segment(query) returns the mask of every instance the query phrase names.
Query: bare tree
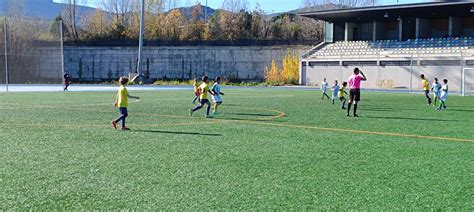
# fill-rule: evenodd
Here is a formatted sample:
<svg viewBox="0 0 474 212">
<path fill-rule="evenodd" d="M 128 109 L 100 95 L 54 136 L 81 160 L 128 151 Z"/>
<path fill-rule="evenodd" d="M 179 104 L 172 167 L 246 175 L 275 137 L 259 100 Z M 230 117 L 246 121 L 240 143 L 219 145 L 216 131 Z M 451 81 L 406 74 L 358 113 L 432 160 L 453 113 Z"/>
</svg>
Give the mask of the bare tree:
<svg viewBox="0 0 474 212">
<path fill-rule="evenodd" d="M 108 11 L 111 15 L 112 23 L 112 34 L 114 38 L 118 39 L 122 39 L 127 37 L 127 30 L 129 29 L 134 13 L 133 13 L 137 8 L 134 3 L 138 2 L 135 0 L 103 0 L 102 4 L 104 9 Z"/>
<path fill-rule="evenodd" d="M 62 0 L 61 9 L 62 9 L 61 13 L 62 19 L 67 30 L 69 38 L 73 40 L 79 40 L 79 26 L 83 24 L 82 23 L 84 20 L 82 10 L 81 12 L 80 7 L 81 3 L 82 5 L 87 4 L 87 0 Z"/>
<path fill-rule="evenodd" d="M 107 11 L 111 12 L 112 15 L 114 19 L 118 21 L 121 25 L 126 26 L 129 24 L 131 19 L 133 10 L 137 8 L 132 4 L 136 1 L 132 0 L 103 0 L 103 8 Z"/>
<path fill-rule="evenodd" d="M 244 10 L 242 11 L 247 11 L 248 9 L 248 1 L 246 0 L 224 0 L 222 5 L 222 9 L 231 12 L 235 13 Z"/>
<path fill-rule="evenodd" d="M 27 8 L 24 0 L 4 0 L 4 12 L 5 16 L 12 17 L 22 17 L 25 15 Z"/>
<path fill-rule="evenodd" d="M 180 0 L 164 0 L 167 2 L 164 2 L 164 9 L 168 11 L 170 11 L 178 6 L 178 1 Z"/>
</svg>

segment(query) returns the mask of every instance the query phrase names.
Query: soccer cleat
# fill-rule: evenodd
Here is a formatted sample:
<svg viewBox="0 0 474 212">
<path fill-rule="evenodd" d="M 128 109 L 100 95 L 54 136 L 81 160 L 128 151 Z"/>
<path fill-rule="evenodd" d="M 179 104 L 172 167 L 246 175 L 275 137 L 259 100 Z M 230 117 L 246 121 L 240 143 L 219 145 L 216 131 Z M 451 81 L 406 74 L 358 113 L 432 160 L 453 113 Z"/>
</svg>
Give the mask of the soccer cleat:
<svg viewBox="0 0 474 212">
<path fill-rule="evenodd" d="M 340 109 L 345 110 L 348 108 L 343 107 Z"/>
<path fill-rule="evenodd" d="M 189 115 L 192 116 L 193 116 L 193 112 L 191 108 L 189 111 Z"/>
<path fill-rule="evenodd" d="M 348 117 L 350 117 L 350 114 L 347 114 Z"/>
<path fill-rule="evenodd" d="M 360 117 L 356 114 L 354 114 L 354 117 Z"/>
<path fill-rule="evenodd" d="M 117 129 L 117 122 L 113 121 L 111 123 L 114 129 Z"/>
<path fill-rule="evenodd" d="M 126 131 L 132 130 L 130 128 L 126 127 L 122 127 L 121 130 Z"/>
</svg>

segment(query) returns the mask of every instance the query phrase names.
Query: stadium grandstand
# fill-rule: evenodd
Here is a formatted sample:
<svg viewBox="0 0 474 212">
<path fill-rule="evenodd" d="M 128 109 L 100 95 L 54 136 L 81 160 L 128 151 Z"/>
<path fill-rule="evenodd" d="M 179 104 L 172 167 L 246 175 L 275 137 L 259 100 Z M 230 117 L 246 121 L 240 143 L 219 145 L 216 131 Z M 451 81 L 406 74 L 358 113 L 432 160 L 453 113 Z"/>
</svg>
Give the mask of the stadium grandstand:
<svg viewBox="0 0 474 212">
<path fill-rule="evenodd" d="M 474 68 L 474 1 L 456 1 L 438 2 L 345 9 L 302 13 L 299 15 L 325 21 L 325 37 L 324 41 L 302 55 L 300 83 L 304 85 L 317 85 L 324 78 L 339 80 L 346 80 L 354 67 L 361 67 L 367 75 L 370 80 L 364 85 L 368 88 L 401 88 L 417 90 L 421 88 L 418 77 L 422 73 L 428 76 L 431 81 L 434 77 L 450 79 L 451 90 L 459 93 L 464 85 L 474 85 L 474 75 L 472 70 L 466 72 L 469 67 Z M 465 74 L 465 84 L 462 79 Z"/>
</svg>

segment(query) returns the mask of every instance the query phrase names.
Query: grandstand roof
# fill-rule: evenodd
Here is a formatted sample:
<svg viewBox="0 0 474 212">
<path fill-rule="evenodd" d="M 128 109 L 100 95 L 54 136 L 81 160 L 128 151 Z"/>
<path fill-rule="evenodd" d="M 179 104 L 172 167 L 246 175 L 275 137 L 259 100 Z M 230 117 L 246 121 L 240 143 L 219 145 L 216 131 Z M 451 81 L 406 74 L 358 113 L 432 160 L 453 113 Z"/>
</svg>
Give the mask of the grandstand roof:
<svg viewBox="0 0 474 212">
<path fill-rule="evenodd" d="M 376 21 L 396 21 L 398 17 L 405 18 L 425 18 L 429 19 L 444 18 L 451 16 L 459 17 L 470 16 L 474 16 L 474 13 L 470 11 L 474 6 L 474 1 L 468 2 L 442 2 L 422 3 L 398 5 L 378 6 L 331 10 L 299 13 L 299 15 L 316 19 L 333 22 L 351 22 L 360 23 Z M 387 13 L 389 17 L 385 17 Z"/>
</svg>

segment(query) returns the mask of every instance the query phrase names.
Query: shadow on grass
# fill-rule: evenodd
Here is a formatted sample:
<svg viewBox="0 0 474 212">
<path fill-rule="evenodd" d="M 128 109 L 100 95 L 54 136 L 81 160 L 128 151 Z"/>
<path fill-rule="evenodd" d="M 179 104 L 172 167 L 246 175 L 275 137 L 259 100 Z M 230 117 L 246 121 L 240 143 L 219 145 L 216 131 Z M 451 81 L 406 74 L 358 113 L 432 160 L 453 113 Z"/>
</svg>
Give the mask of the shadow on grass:
<svg viewBox="0 0 474 212">
<path fill-rule="evenodd" d="M 186 132 L 179 132 L 171 131 L 153 130 L 133 130 L 133 132 L 137 132 L 152 133 L 168 134 L 183 135 L 190 135 L 207 136 L 222 136 L 222 134 L 208 134 L 204 133 Z"/>
<path fill-rule="evenodd" d="M 450 111 L 465 112 L 474 112 L 474 110 L 462 109 L 450 109 L 450 107 L 448 107 L 449 112 Z"/>
<path fill-rule="evenodd" d="M 413 111 L 416 109 L 402 108 L 398 108 L 386 107 L 382 107 L 366 106 L 360 106 L 361 111 L 362 110 L 371 111 Z"/>
<path fill-rule="evenodd" d="M 396 120 L 403 120 L 420 121 L 427 121 L 444 122 L 461 122 L 458 120 L 454 120 L 438 119 L 420 118 L 401 117 L 391 117 L 387 116 L 383 117 L 379 116 L 365 116 L 366 118 L 379 119 Z"/>
<path fill-rule="evenodd" d="M 246 116 L 250 116 L 265 117 L 273 117 L 274 115 L 263 114 L 259 114 L 245 113 L 226 113 L 228 114 L 235 115 Z"/>
</svg>

